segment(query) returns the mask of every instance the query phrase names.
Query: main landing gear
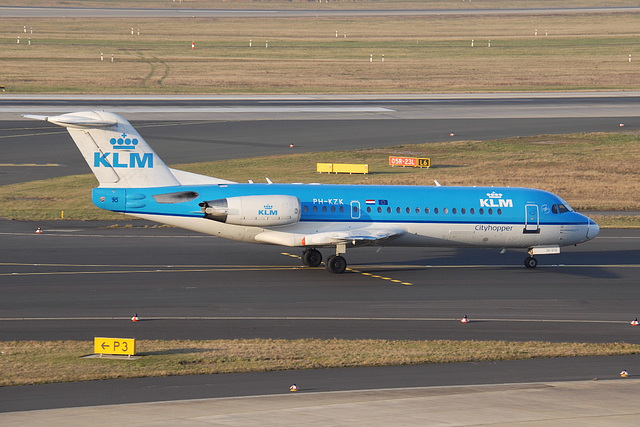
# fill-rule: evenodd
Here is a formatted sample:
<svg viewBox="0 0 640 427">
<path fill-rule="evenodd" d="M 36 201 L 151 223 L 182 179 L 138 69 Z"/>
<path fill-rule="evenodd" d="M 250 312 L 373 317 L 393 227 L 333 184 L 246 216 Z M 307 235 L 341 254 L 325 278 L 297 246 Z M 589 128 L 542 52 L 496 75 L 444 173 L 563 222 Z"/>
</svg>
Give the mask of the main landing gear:
<svg viewBox="0 0 640 427">
<path fill-rule="evenodd" d="M 303 252 L 302 258 L 303 264 L 309 267 L 315 267 L 319 266 L 322 262 L 322 254 L 318 250 L 314 249 L 308 249 Z"/>
<path fill-rule="evenodd" d="M 325 262 L 327 270 L 332 273 L 336 274 L 340 274 L 345 272 L 347 267 L 347 263 L 344 257 L 340 256 L 338 252 L 336 255 L 329 256 Z M 302 261 L 305 266 L 311 267 L 315 267 L 319 266 L 322 262 L 322 255 L 318 250 L 314 249 L 306 249 L 303 253 L 302 257 Z"/>
<path fill-rule="evenodd" d="M 333 255 L 328 257 L 326 261 L 326 267 L 328 271 L 335 274 L 339 274 L 343 273 L 346 269 L 347 265 L 345 258 L 339 255 Z"/>
</svg>

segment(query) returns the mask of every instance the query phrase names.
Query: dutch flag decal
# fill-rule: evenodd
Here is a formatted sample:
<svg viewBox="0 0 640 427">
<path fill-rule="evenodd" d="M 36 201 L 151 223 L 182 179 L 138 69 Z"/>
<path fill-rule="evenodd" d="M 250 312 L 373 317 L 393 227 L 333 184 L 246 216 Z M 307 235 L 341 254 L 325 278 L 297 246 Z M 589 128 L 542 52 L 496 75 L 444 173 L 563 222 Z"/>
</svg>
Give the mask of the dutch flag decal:
<svg viewBox="0 0 640 427">
<path fill-rule="evenodd" d="M 366 202 L 367 205 L 371 205 L 375 204 L 375 200 L 373 199 L 367 199 Z"/>
</svg>

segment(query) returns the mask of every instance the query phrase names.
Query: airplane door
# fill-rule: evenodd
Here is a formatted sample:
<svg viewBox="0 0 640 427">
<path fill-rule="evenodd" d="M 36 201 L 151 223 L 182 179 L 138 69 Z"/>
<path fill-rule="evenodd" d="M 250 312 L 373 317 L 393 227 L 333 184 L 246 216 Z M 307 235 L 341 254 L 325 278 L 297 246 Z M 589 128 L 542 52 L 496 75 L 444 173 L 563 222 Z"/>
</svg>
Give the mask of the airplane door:
<svg viewBox="0 0 640 427">
<path fill-rule="evenodd" d="M 537 233 L 540 231 L 539 226 L 539 209 L 538 205 L 533 204 L 529 204 L 525 206 L 525 224 L 524 233 Z"/>
<path fill-rule="evenodd" d="M 360 211 L 360 202 L 358 201 L 351 201 L 351 218 L 354 219 L 359 219 L 361 214 Z"/>
</svg>

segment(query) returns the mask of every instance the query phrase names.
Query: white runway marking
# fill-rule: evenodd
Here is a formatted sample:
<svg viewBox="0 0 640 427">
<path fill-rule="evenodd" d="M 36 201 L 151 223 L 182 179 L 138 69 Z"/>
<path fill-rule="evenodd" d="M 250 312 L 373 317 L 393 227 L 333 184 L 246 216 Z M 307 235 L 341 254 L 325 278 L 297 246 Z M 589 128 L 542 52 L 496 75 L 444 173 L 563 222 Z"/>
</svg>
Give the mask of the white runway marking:
<svg viewBox="0 0 640 427">
<path fill-rule="evenodd" d="M 460 323 L 460 318 L 396 317 L 339 317 L 317 316 L 202 316 L 145 316 L 140 320 L 204 320 L 208 321 L 219 320 L 234 320 L 245 321 L 266 320 L 281 321 L 285 320 L 308 321 L 392 321 L 415 322 L 455 322 Z M 526 323 L 566 323 L 579 324 L 622 324 L 629 325 L 629 321 L 615 320 L 594 320 L 572 319 L 523 319 L 475 318 L 470 323 L 488 322 L 497 323 L 511 323 L 515 322 Z M 6 318 L 0 318 L 0 321 L 66 321 L 89 320 L 130 320 L 130 317 L 8 317 Z"/>
</svg>

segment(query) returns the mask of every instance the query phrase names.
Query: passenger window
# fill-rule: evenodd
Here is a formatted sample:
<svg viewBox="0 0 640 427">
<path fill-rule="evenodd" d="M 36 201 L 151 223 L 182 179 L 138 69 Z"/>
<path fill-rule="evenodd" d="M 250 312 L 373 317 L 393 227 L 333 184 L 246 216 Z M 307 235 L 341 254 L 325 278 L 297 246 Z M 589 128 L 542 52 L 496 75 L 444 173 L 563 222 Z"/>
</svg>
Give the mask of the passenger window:
<svg viewBox="0 0 640 427">
<path fill-rule="evenodd" d="M 308 212 L 309 209 L 308 206 L 304 206 L 303 209 L 304 212 Z"/>
<path fill-rule="evenodd" d="M 461 208 L 461 214 L 464 214 L 462 215 L 466 214 L 466 209 L 465 208 Z"/>
<path fill-rule="evenodd" d="M 323 206 L 322 209 L 323 212 L 327 212 L 327 210 L 328 210 L 326 206 Z"/>
<path fill-rule="evenodd" d="M 396 211 L 397 213 L 401 213 L 401 208 L 399 207 L 397 207 Z"/>
<path fill-rule="evenodd" d="M 340 206 L 339 210 L 342 214 L 344 211 L 344 206 Z"/>
<path fill-rule="evenodd" d="M 493 210 L 491 207 L 488 211 L 489 216 L 490 215 L 493 215 Z"/>
<path fill-rule="evenodd" d="M 497 212 L 498 215 L 502 215 L 502 209 L 498 209 Z"/>
<path fill-rule="evenodd" d="M 334 206 L 331 207 L 331 212 L 336 212 L 336 207 Z"/>
<path fill-rule="evenodd" d="M 424 211 L 426 213 L 424 214 L 429 214 L 430 212 L 430 210 L 427 206 Z"/>
<path fill-rule="evenodd" d="M 470 214 L 473 215 L 475 214 L 475 208 L 470 208 Z"/>
<path fill-rule="evenodd" d="M 317 206 L 313 206 L 313 212 L 317 212 L 318 211 L 318 207 Z"/>
<path fill-rule="evenodd" d="M 439 212 L 439 208 L 435 207 L 437 208 L 434 208 L 434 214 L 438 214 Z"/>
<path fill-rule="evenodd" d="M 417 208 L 415 208 L 415 212 L 419 214 L 421 211 L 419 207 Z"/>
<path fill-rule="evenodd" d="M 409 213 L 407 214 L 411 213 L 411 208 L 407 207 L 406 209 L 406 213 Z"/>
<path fill-rule="evenodd" d="M 382 208 L 380 207 L 377 208 L 378 213 L 382 213 Z"/>
<path fill-rule="evenodd" d="M 452 214 L 457 214 L 457 209 L 455 208 L 452 209 Z"/>
<path fill-rule="evenodd" d="M 479 209 L 479 214 L 482 215 L 484 214 L 484 209 L 482 208 Z"/>
<path fill-rule="evenodd" d="M 448 208 L 444 208 L 443 211 L 444 214 L 448 214 L 449 213 L 449 209 Z"/>
<path fill-rule="evenodd" d="M 353 208 L 353 213 L 357 213 L 359 209 L 358 208 L 358 207 L 354 205 L 352 208 Z"/>
<path fill-rule="evenodd" d="M 387 207 L 387 213 L 391 213 L 392 212 L 392 208 L 391 207 Z"/>
</svg>

